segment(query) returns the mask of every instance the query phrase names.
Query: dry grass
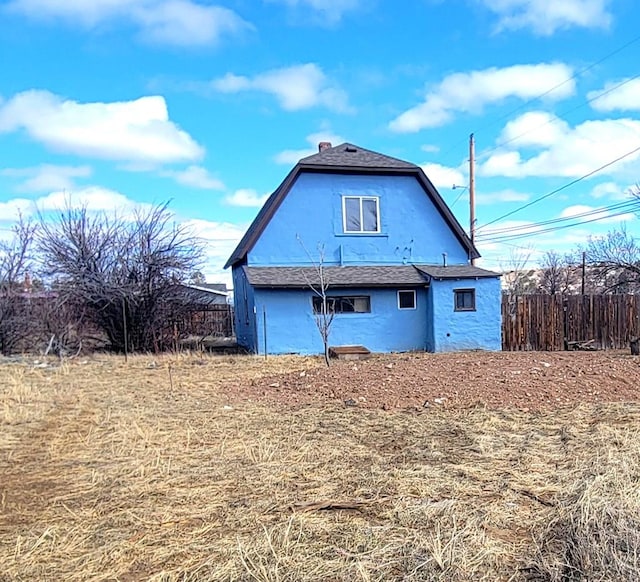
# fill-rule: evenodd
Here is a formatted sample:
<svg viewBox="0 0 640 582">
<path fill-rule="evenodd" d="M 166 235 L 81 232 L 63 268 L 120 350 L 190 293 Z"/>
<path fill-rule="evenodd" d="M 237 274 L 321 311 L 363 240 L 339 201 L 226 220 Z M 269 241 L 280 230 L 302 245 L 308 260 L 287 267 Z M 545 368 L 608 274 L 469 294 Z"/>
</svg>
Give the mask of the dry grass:
<svg viewBox="0 0 640 582">
<path fill-rule="evenodd" d="M 317 580 L 381 581 L 636 580 L 640 566 L 640 404 L 594 406 L 541 414 L 473 409 L 460 411 L 432 409 L 419 414 L 332 407 L 281 408 L 248 402 L 230 407 L 219 389 L 227 384 L 322 364 L 317 359 L 175 356 L 122 359 L 107 356 L 44 368 L 15 364 L 0 366 L 0 580 L 95 580 L 191 582 L 233 580 L 275 582 Z"/>
</svg>

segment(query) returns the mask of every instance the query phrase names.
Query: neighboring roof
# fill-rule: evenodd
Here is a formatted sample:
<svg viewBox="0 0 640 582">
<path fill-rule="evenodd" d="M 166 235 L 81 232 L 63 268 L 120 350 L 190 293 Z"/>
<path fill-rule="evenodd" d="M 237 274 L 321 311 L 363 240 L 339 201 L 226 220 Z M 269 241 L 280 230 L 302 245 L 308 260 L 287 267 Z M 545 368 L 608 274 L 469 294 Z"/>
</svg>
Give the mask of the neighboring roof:
<svg viewBox="0 0 640 582">
<path fill-rule="evenodd" d="M 425 286 L 428 281 L 417 269 L 410 265 L 403 266 L 323 266 L 323 274 L 327 283 L 330 288 L 363 286 L 370 287 Z M 317 267 L 250 267 L 244 266 L 243 268 L 251 285 L 255 287 L 302 288 L 319 285 L 319 273 Z"/>
<path fill-rule="evenodd" d="M 422 169 L 417 165 L 368 150 L 349 143 L 329 148 L 299 161 L 276 190 L 271 194 L 246 232 L 223 268 L 226 268 L 244 260 L 300 174 L 304 172 L 385 174 L 412 175 L 418 180 L 452 231 L 469 254 L 469 258 L 478 258 L 480 255 L 468 236 Z"/>
<path fill-rule="evenodd" d="M 470 265 L 433 266 L 429 265 L 416 265 L 415 267 L 430 278 L 438 280 L 454 279 L 483 278 L 499 278 L 501 274 L 483 269 Z"/>
<path fill-rule="evenodd" d="M 195 284 L 183 283 L 182 286 L 195 290 L 216 295 L 228 296 L 226 284 L 207 284 L 209 283 Z"/>
<path fill-rule="evenodd" d="M 215 290 L 204 288 L 200 286 L 190 285 L 179 285 L 176 290 L 175 298 L 184 303 L 194 305 L 200 305 L 204 306 L 213 305 L 225 305 L 227 302 L 227 293 Z"/>
</svg>

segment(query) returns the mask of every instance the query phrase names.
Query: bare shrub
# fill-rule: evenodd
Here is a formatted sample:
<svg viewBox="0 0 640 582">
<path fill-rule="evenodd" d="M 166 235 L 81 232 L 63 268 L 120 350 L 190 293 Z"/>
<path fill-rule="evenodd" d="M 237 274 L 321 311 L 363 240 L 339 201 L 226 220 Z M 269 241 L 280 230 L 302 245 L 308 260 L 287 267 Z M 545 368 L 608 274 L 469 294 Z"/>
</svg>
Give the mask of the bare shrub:
<svg viewBox="0 0 640 582">
<path fill-rule="evenodd" d="M 63 304 L 76 306 L 96 328 L 105 334 L 112 348 L 119 352 L 167 350 L 174 342 L 171 331 L 166 324 L 168 306 L 177 310 L 179 302 L 174 301 L 179 283 L 187 278 L 200 265 L 202 254 L 201 243 L 184 227 L 171 224 L 172 216 L 165 203 L 145 211 L 138 211 L 131 220 L 103 214 L 90 214 L 86 208 L 63 210 L 55 222 L 41 220 L 38 239 L 38 247 L 41 255 L 45 275 L 55 280 L 55 290 Z"/>
<path fill-rule="evenodd" d="M 29 333 L 29 305 L 24 296 L 24 283 L 30 267 L 31 261 L 30 255 L 35 231 L 35 225 L 20 220 L 13 228 L 13 237 L 7 242 L 0 242 L 0 353 L 5 354 L 12 353 Z"/>
</svg>

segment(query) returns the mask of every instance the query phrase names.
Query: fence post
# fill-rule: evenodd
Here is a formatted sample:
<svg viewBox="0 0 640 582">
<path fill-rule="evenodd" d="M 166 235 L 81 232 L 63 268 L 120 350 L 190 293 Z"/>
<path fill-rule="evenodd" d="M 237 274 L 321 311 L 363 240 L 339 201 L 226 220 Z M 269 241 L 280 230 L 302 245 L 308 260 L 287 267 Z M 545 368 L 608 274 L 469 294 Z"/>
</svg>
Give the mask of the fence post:
<svg viewBox="0 0 640 582">
<path fill-rule="evenodd" d="M 267 307 L 263 306 L 263 323 L 264 345 L 264 355 L 266 361 L 268 357 L 267 331 L 267 321 L 266 308 Z"/>
<path fill-rule="evenodd" d="M 125 364 L 128 360 L 128 334 L 126 316 L 126 306 L 125 299 L 123 296 L 122 301 L 122 310 L 123 324 L 124 342 L 124 346 Z"/>
</svg>

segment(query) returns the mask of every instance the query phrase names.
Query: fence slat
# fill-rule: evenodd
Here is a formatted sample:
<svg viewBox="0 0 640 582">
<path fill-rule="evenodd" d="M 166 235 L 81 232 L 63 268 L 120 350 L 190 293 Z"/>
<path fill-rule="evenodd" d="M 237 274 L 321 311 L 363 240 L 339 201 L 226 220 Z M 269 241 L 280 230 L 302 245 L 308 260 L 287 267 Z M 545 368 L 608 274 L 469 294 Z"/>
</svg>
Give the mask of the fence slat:
<svg viewBox="0 0 640 582">
<path fill-rule="evenodd" d="M 502 348 L 507 351 L 533 350 L 546 351 L 557 351 L 566 349 L 568 342 L 591 342 L 592 347 L 599 349 L 621 349 L 627 347 L 632 339 L 640 335 L 640 295 L 581 295 L 569 296 L 533 294 L 533 295 L 514 296 L 504 295 L 502 301 Z"/>
</svg>

